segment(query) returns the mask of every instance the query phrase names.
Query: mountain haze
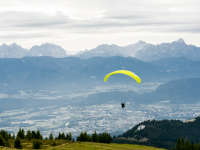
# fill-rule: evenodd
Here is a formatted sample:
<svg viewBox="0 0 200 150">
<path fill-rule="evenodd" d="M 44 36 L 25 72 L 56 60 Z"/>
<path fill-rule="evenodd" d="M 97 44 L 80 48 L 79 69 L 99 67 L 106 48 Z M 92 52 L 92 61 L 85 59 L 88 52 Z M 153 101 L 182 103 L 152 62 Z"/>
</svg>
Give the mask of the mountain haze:
<svg viewBox="0 0 200 150">
<path fill-rule="evenodd" d="M 23 48 L 15 43 L 14 43 L 10 45 L 8 45 L 4 44 L 0 45 L 0 58 L 21 58 L 27 55 L 28 51 L 28 50 Z"/>
<path fill-rule="evenodd" d="M 127 57 L 114 56 L 112 57 L 94 57 L 86 59 L 81 59 L 77 57 L 54 58 L 52 57 L 27 57 L 19 59 L 13 58 L 8 58 L 0 59 L 0 88 L 1 92 L 9 92 L 13 90 L 50 90 L 68 91 L 81 89 L 94 88 L 100 86 L 112 86 L 114 87 L 120 85 L 123 87 L 123 85 L 131 85 L 132 87 L 128 89 L 128 86 L 125 93 L 120 87 L 117 91 L 110 91 L 109 89 L 101 91 L 89 94 L 87 97 L 81 98 L 87 104 L 103 103 L 107 101 L 107 99 L 118 101 L 120 102 L 119 95 L 123 95 L 128 100 L 134 99 L 134 102 L 139 103 L 151 103 L 158 102 L 162 100 L 169 100 L 173 103 L 185 103 L 198 102 L 200 96 L 198 91 L 200 83 L 200 70 L 198 69 L 200 62 L 188 60 L 187 61 L 181 58 L 175 60 L 173 59 L 161 60 L 156 63 L 154 62 L 150 63 L 141 61 L 135 58 Z M 122 75 L 116 75 L 111 78 L 105 84 L 103 81 L 105 74 L 118 69 L 125 69 L 133 71 L 142 78 L 142 85 L 138 86 L 132 79 Z M 159 82 L 163 83 L 153 91 L 149 93 L 138 94 L 134 92 L 133 87 L 141 87 L 149 82 L 155 83 Z"/>
<path fill-rule="evenodd" d="M 10 45 L 4 44 L 0 45 L 0 58 L 21 58 L 29 56 L 29 57 L 31 56 L 32 57 L 47 56 L 59 58 L 66 57 L 66 51 L 61 47 L 57 45 L 48 43 L 43 44 L 39 46 L 33 46 L 30 50 L 28 49 L 23 48 L 15 43 L 14 43 Z"/>
<path fill-rule="evenodd" d="M 49 56 L 59 58 L 66 57 L 66 52 L 63 48 L 59 46 L 54 44 L 46 43 L 47 44 L 43 44 L 39 46 L 33 46 L 28 53 L 28 56 Z"/>
<path fill-rule="evenodd" d="M 119 46 L 115 44 L 110 45 L 106 44 L 104 44 L 100 45 L 95 48 L 88 50 L 86 50 L 74 55 L 76 57 L 84 58 L 99 57 L 109 57 L 114 56 L 131 57 L 135 57 L 140 60 L 147 61 L 156 61 L 161 59 L 174 58 L 183 58 L 195 61 L 199 61 L 200 59 L 200 47 L 195 46 L 186 44 L 184 40 L 183 39 L 179 39 L 176 41 L 174 41 L 170 43 L 163 43 L 155 45 L 153 44 L 147 43 L 143 41 L 138 41 L 137 43 L 128 45 L 126 46 Z M 27 56 L 47 56 L 59 58 L 69 56 L 65 49 L 57 45 L 49 43 L 46 43 L 39 46 L 33 46 L 30 50 L 26 49 L 23 48 L 16 44 L 8 45 L 4 44 L 0 46 L 0 57 L 3 58 L 21 58 Z"/>
<path fill-rule="evenodd" d="M 140 41 L 134 44 L 131 44 L 127 46 L 108 45 L 106 44 L 101 45 L 93 49 L 86 51 L 82 52 L 78 55 L 77 56 L 85 58 L 88 58 L 96 56 L 106 57 L 115 56 L 131 57 L 135 57 L 140 60 L 147 61 L 153 61 L 162 59 L 167 58 L 178 58 L 182 57 L 188 59 L 198 61 L 196 60 L 200 60 L 200 47 L 197 47 L 193 45 L 187 45 L 182 38 L 177 40 L 170 43 L 163 43 L 156 45 L 150 44 L 143 41 Z"/>
</svg>

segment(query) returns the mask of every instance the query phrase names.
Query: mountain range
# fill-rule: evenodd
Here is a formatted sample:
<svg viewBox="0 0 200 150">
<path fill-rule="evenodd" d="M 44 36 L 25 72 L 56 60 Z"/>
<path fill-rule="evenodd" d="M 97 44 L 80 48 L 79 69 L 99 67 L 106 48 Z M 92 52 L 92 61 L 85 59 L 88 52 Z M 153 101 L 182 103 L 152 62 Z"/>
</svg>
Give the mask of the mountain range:
<svg viewBox="0 0 200 150">
<path fill-rule="evenodd" d="M 95 57 L 86 59 L 82 59 L 77 57 L 53 58 L 54 57 L 27 57 L 19 59 L 13 58 L 4 58 L 0 59 L 0 92 L 5 93 L 18 90 L 47 90 L 72 91 L 82 89 L 89 89 L 104 86 L 102 91 L 91 93 L 86 97 L 80 97 L 87 103 L 93 103 L 105 102 L 109 99 L 119 101 L 118 99 L 119 95 L 123 95 L 128 99 L 134 99 L 135 102 L 140 103 L 147 103 L 158 102 L 162 100 L 169 100 L 174 103 L 197 103 L 200 97 L 198 90 L 200 87 L 200 69 L 199 71 L 200 61 L 195 61 L 187 60 L 183 58 L 169 59 L 151 62 L 146 62 L 130 57 L 112 56 L 114 57 Z M 103 79 L 106 74 L 117 69 L 125 69 L 133 71 L 142 78 L 142 85 L 137 85 L 134 80 L 122 75 L 116 75 L 111 78 L 104 84 Z M 163 83 L 154 90 L 155 91 L 139 94 L 135 93 L 132 87 L 138 88 L 149 82 L 156 83 L 158 82 Z M 119 90 L 105 90 L 105 87 L 114 87 L 120 85 Z M 124 92 L 121 88 L 124 85 L 128 86 L 132 86 Z"/>
<path fill-rule="evenodd" d="M 183 39 L 179 39 L 176 41 L 174 41 L 170 43 L 163 43 L 155 45 L 153 44 L 147 43 L 143 41 L 138 41 L 137 43 L 128 45 L 126 46 L 120 46 L 113 44 L 112 45 L 104 44 L 100 45 L 95 48 L 88 50 L 82 51 L 74 55 L 76 57 L 84 58 L 99 57 L 108 57 L 115 56 L 130 57 L 134 57 L 140 60 L 147 61 L 154 61 L 162 59 L 171 58 L 180 58 L 180 57 L 196 61 L 200 60 L 200 47 L 195 46 L 186 44 L 184 40 Z M 48 43 L 40 45 L 41 46 L 34 46 L 30 49 L 25 49 L 18 45 L 14 43 L 15 44 L 8 45 L 4 44 L 0 46 L 0 58 L 20 58 L 28 56 L 47 56 L 60 58 L 69 56 L 68 52 L 64 49 L 61 47 L 57 45 Z"/>
<path fill-rule="evenodd" d="M 2 89 L 7 88 L 43 88 L 54 89 L 63 87 L 68 87 L 72 88 L 78 86 L 78 87 L 90 85 L 94 85 L 97 83 L 104 84 L 103 79 L 106 74 L 113 70 L 122 69 L 126 69 L 131 70 L 139 74 L 143 74 L 143 80 L 150 80 L 155 77 L 156 71 L 159 76 L 159 71 L 158 67 L 148 63 L 138 60 L 134 58 L 127 58 L 116 56 L 114 57 L 95 57 L 88 59 L 81 59 L 77 57 L 54 58 L 52 57 L 25 57 L 20 59 L 12 58 L 4 58 L 0 59 L 0 82 Z M 116 80 L 116 83 L 124 82 L 134 83 L 134 81 L 126 77 L 122 76 L 121 80 L 118 80 L 120 76 L 117 75 L 109 81 L 114 84 Z"/>
<path fill-rule="evenodd" d="M 66 57 L 66 51 L 61 47 L 57 45 L 48 43 L 43 44 L 39 46 L 33 46 L 30 50 L 23 48 L 15 43 L 14 43 L 10 45 L 4 44 L 0 45 L 0 58 L 19 58 L 35 56 L 35 57 L 40 56 L 47 56 L 59 58 Z"/>
<path fill-rule="evenodd" d="M 100 84 L 104 84 L 103 81 L 104 76 L 108 73 L 115 70 L 124 69 L 130 70 L 136 73 L 142 78 L 142 82 L 166 82 L 172 80 L 186 78 L 194 78 L 200 76 L 200 72 L 199 68 L 200 62 L 196 61 L 187 60 L 180 58 L 165 60 L 161 60 L 156 63 L 154 62 L 146 62 L 130 57 L 127 58 L 118 56 L 111 57 L 95 57 L 86 59 L 82 59 L 77 57 L 53 58 L 54 57 L 27 57 L 19 59 L 13 58 L 4 58 L 0 59 L 0 83 L 2 86 L 2 88 L 8 87 L 22 87 L 26 88 L 31 87 L 39 87 L 58 88 L 58 86 L 62 87 L 64 85 L 70 87 L 73 85 L 88 85 L 92 84 L 95 85 L 96 83 Z M 125 77 L 121 75 L 116 75 L 109 80 L 109 84 L 120 83 L 127 84 L 136 84 L 132 79 Z"/>
<path fill-rule="evenodd" d="M 143 41 L 140 41 L 134 44 L 129 45 L 125 46 L 111 45 L 106 45 L 108 44 L 101 45 L 93 49 L 87 51 L 83 51 L 83 52 L 79 54 L 79 57 L 88 58 L 96 56 L 108 57 L 113 56 L 133 57 L 135 57 L 138 59 L 145 61 L 153 61 L 166 58 L 177 58 L 181 57 L 192 60 L 200 60 L 200 47 L 199 47 L 192 45 L 187 45 L 182 38 L 178 40 L 170 43 L 163 43 L 156 45 L 150 44 Z"/>
</svg>

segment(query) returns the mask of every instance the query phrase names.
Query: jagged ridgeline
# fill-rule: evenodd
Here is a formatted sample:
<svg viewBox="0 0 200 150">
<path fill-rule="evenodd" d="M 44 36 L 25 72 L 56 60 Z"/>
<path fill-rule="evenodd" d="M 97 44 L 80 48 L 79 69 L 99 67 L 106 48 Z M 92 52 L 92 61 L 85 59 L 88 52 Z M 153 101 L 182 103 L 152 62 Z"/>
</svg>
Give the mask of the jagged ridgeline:
<svg viewBox="0 0 200 150">
<path fill-rule="evenodd" d="M 158 120 L 145 121 L 135 126 L 115 139 L 114 141 L 120 143 L 133 143 L 149 145 L 153 145 L 159 147 L 170 148 L 174 147 L 174 146 L 179 138 L 187 139 L 197 144 L 200 140 L 200 117 L 196 118 L 191 120 L 182 121 L 178 120 L 164 120 L 156 121 Z"/>
</svg>

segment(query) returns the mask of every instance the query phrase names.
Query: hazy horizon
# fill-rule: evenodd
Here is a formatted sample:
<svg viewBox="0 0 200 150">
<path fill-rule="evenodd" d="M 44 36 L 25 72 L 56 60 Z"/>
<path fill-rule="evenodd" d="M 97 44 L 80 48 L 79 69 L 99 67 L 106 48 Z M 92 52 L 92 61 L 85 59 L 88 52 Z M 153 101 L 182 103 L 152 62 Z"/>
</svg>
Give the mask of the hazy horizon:
<svg viewBox="0 0 200 150">
<path fill-rule="evenodd" d="M 133 43 L 124 44 L 120 45 L 115 43 L 102 43 L 91 48 L 80 49 L 76 51 L 71 50 L 67 49 L 66 50 L 63 46 L 56 43 L 54 43 L 46 42 L 30 46 L 31 47 L 26 47 L 18 43 L 13 42 L 7 43 L 0 43 L 0 47 L 1 46 L 4 44 L 8 45 L 9 46 L 14 45 L 12 44 L 16 44 L 25 49 L 29 51 L 33 46 L 40 46 L 46 44 L 52 44 L 60 46 L 65 50 L 67 54 L 71 55 L 75 55 L 80 52 L 85 52 L 83 51 L 91 50 L 101 45 L 107 44 L 109 45 L 113 45 L 111 44 L 115 45 L 123 47 L 123 46 L 127 46 L 133 44 L 135 44 L 141 41 L 146 42 L 148 44 L 158 45 L 164 43 L 169 43 L 180 40 L 180 39 L 183 40 L 184 40 L 184 42 L 188 45 L 194 45 L 199 47 L 200 45 L 200 44 L 194 44 L 190 42 L 186 42 L 184 39 L 180 38 L 175 40 L 170 41 L 166 41 L 155 43 L 151 43 L 143 40 L 139 40 Z"/>
</svg>

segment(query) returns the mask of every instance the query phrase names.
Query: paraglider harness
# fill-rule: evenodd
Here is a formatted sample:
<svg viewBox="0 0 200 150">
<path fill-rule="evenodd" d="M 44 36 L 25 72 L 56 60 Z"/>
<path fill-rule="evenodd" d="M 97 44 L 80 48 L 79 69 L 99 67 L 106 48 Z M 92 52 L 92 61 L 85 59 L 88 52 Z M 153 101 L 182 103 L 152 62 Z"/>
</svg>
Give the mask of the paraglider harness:
<svg viewBox="0 0 200 150">
<path fill-rule="evenodd" d="M 125 103 L 123 102 L 122 101 L 121 106 L 124 110 L 125 106 Z"/>
</svg>

